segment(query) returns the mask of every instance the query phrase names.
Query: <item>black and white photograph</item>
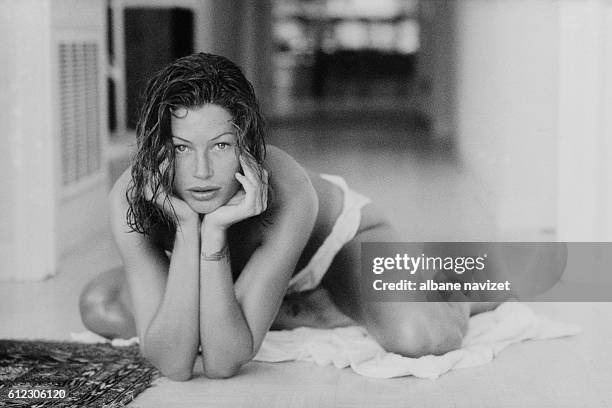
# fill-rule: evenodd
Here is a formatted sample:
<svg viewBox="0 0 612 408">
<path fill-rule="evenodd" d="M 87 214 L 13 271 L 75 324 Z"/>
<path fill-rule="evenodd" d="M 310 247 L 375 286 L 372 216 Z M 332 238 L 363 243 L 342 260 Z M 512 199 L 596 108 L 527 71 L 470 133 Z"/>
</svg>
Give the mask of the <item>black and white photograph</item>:
<svg viewBox="0 0 612 408">
<path fill-rule="evenodd" d="M 0 119 L 3 124 L 0 170 L 0 407 L 141 407 L 612 407 L 612 54 L 612 0 L 0 0 Z"/>
</svg>

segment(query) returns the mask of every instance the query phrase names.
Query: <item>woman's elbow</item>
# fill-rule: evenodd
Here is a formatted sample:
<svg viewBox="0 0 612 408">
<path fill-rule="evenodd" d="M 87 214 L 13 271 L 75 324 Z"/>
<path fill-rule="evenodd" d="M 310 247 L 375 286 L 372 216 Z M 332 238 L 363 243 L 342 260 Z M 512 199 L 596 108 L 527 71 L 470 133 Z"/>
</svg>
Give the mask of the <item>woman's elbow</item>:
<svg viewBox="0 0 612 408">
<path fill-rule="evenodd" d="M 180 382 L 182 382 L 190 380 L 192 376 L 192 371 L 190 370 L 182 370 L 174 372 L 170 372 L 164 373 L 164 372 L 160 370 L 162 374 L 163 375 L 173 381 Z"/>
<path fill-rule="evenodd" d="M 163 376 L 168 378 L 174 381 L 180 382 L 187 381 L 192 378 L 192 367 L 188 367 L 187 365 L 183 365 L 179 366 L 175 364 L 169 365 L 159 361 L 155 361 L 149 358 L 147 358 L 160 372 Z"/>
<path fill-rule="evenodd" d="M 202 345 L 202 362 L 204 375 L 208 378 L 215 379 L 225 379 L 230 378 L 238 374 L 242 366 L 252 360 L 253 352 L 253 341 L 251 333 L 247 331 L 243 336 L 237 336 L 236 339 L 241 339 L 234 343 L 232 348 L 221 347 L 209 344 L 208 346 Z"/>
<path fill-rule="evenodd" d="M 204 375 L 209 378 L 214 379 L 225 379 L 233 377 L 238 374 L 242 366 L 252 360 L 251 355 L 243 354 L 241 358 L 238 353 L 219 353 L 212 356 L 207 356 L 203 354 L 202 362 L 203 366 Z M 234 358 L 223 358 L 222 356 L 226 357 L 230 355 Z"/>
<path fill-rule="evenodd" d="M 174 381 L 182 382 L 191 379 L 193 370 L 193 364 L 173 358 L 162 358 L 161 354 L 148 352 L 144 347 L 140 347 L 141 355 L 156 368 L 157 368 L 162 375 Z"/>
<path fill-rule="evenodd" d="M 243 363 L 236 363 L 232 364 L 222 364 L 224 365 L 216 364 L 217 365 L 210 364 L 204 366 L 204 374 L 207 378 L 214 379 L 225 379 L 233 377 L 239 372 L 241 367 L 242 367 Z"/>
<path fill-rule="evenodd" d="M 174 361 L 171 365 L 158 359 L 145 356 L 144 357 L 156 368 L 157 368 L 162 375 L 174 381 L 182 382 L 191 379 L 192 375 L 192 368 L 185 364 L 178 365 Z"/>
</svg>

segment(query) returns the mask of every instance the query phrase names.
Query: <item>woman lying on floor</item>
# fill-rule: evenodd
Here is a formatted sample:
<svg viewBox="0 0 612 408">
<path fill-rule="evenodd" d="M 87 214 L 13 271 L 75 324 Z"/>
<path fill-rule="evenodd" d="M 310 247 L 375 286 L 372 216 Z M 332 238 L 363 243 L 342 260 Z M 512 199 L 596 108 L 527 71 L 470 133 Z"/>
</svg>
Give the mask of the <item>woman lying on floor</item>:
<svg viewBox="0 0 612 408">
<path fill-rule="evenodd" d="M 204 374 L 211 378 L 233 377 L 242 365 L 253 359 L 269 329 L 301 326 L 331 327 L 352 324 L 363 324 L 385 349 L 407 356 L 444 353 L 460 346 L 471 312 L 486 310 L 490 305 L 442 302 L 414 302 L 419 293 L 407 295 L 405 303 L 365 302 L 360 297 L 360 242 L 397 242 L 391 226 L 369 199 L 350 189 L 341 177 L 308 172 L 282 150 L 264 144 L 263 125 L 254 91 L 237 66 L 221 56 L 199 53 L 175 61 L 149 81 L 137 131 L 138 148 L 131 167 L 119 179 L 110 193 L 112 230 L 126 269 L 106 272 L 90 283 L 81 295 L 81 315 L 86 328 L 109 338 L 138 336 L 142 353 L 165 375 L 175 380 L 189 380 L 201 345 Z"/>
</svg>

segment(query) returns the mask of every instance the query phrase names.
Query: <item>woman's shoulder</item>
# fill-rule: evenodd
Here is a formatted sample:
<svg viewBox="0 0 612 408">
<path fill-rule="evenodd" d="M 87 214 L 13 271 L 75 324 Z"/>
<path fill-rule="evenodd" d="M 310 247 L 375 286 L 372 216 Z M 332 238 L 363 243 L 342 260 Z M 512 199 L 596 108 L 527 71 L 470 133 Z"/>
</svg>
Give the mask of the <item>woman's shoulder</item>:
<svg viewBox="0 0 612 408">
<path fill-rule="evenodd" d="M 330 184 L 321 177 L 319 173 L 314 172 L 301 165 L 298 161 L 286 152 L 276 146 L 267 145 L 267 153 L 266 166 L 273 176 L 277 177 L 276 181 L 280 182 L 281 186 L 288 189 L 303 190 L 307 191 L 320 196 L 321 192 L 326 193 L 327 189 L 321 187 Z"/>
<path fill-rule="evenodd" d="M 129 208 L 129 203 L 127 197 L 127 193 L 131 178 L 131 167 L 128 167 L 115 182 L 108 195 L 110 209 L 111 225 L 114 230 L 124 230 L 128 227 L 127 222 L 127 215 Z"/>
<path fill-rule="evenodd" d="M 286 185 L 291 185 L 299 187 L 303 187 L 309 185 L 310 179 L 307 170 L 301 165 L 291 156 L 288 153 L 277 147 L 272 145 L 267 145 L 266 149 L 267 154 L 264 166 L 274 175 L 281 175 Z"/>
<path fill-rule="evenodd" d="M 126 194 L 128 184 L 129 184 L 131 170 L 129 167 L 115 182 L 109 192 L 108 197 L 111 229 L 114 237 L 117 242 L 123 242 L 136 236 L 125 233 L 130 230 L 127 221 L 127 216 L 129 205 Z"/>
<path fill-rule="evenodd" d="M 283 207 L 289 206 L 294 208 L 296 207 L 312 206 L 317 207 L 318 203 L 317 195 L 308 171 L 286 152 L 274 146 L 268 145 L 266 159 L 264 165 L 268 171 L 270 176 L 269 180 L 272 191 L 272 202 L 274 206 L 279 205 Z"/>
<path fill-rule="evenodd" d="M 295 197 L 300 197 L 300 200 L 304 200 L 304 196 L 312 200 L 317 201 L 318 207 L 324 207 L 327 209 L 319 208 L 326 213 L 336 213 L 342 208 L 342 191 L 334 184 L 322 178 L 319 173 L 311 171 L 300 164 L 291 156 L 278 147 L 268 145 L 267 149 L 268 153 L 267 166 L 271 167 L 270 172 L 271 176 L 281 189 L 286 192 L 291 192 L 286 196 Z"/>
<path fill-rule="evenodd" d="M 127 211 L 128 203 L 126 194 L 131 178 L 131 166 L 129 166 L 119 177 L 114 183 L 109 193 L 109 197 L 112 208 L 116 206 L 119 207 L 124 208 L 124 206 Z"/>
<path fill-rule="evenodd" d="M 344 193 L 341 187 L 336 183 L 330 181 L 318 173 L 307 169 L 299 164 L 288 154 L 277 147 L 269 146 L 269 152 L 271 157 L 283 163 L 286 167 L 286 172 L 282 173 L 284 179 L 287 172 L 293 172 L 293 177 L 295 178 L 294 185 L 298 184 L 307 185 L 311 195 L 318 201 L 318 212 L 315 233 L 318 231 L 324 236 L 328 233 L 335 223 L 344 206 Z M 387 217 L 379 207 L 371 203 L 362 209 L 362 218 L 360 228 L 366 229 L 383 223 L 388 224 Z"/>
</svg>

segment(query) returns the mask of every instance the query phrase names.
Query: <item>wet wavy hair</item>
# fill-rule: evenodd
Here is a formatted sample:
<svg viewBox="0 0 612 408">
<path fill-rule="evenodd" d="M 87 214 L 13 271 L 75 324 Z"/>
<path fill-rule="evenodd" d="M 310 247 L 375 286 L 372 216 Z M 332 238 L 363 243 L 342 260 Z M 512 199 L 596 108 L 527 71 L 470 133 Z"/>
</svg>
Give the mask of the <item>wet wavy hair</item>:
<svg viewBox="0 0 612 408">
<path fill-rule="evenodd" d="M 226 109 L 232 117 L 234 126 L 238 129 L 237 140 L 239 152 L 251 157 L 261 169 L 265 157 L 264 124 L 253 88 L 238 66 L 225 57 L 207 53 L 197 53 L 176 60 L 155 74 L 147 84 L 137 126 L 137 149 L 132 158 L 131 181 L 125 194 L 128 201 L 127 222 L 132 231 L 147 234 L 151 234 L 154 227 L 163 224 L 172 228 L 176 227 L 176 217 L 166 213 L 154 203 L 161 195 L 171 206 L 166 194 L 173 192 L 175 156 L 171 132 L 171 116 L 176 109 L 200 107 L 206 104 L 214 104 Z M 146 189 L 150 186 L 152 198 L 146 199 Z"/>
</svg>

